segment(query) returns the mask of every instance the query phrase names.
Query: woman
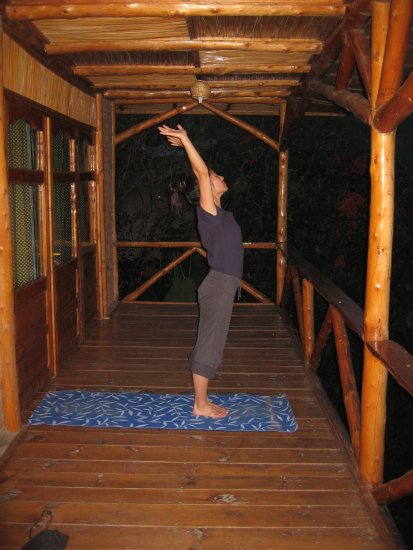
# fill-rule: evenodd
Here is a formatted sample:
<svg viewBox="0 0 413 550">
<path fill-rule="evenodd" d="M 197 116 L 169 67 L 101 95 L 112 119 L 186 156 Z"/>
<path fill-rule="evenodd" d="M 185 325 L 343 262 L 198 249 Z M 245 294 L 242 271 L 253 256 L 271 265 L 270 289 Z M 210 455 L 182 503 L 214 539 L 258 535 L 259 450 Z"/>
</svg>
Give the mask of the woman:
<svg viewBox="0 0 413 550">
<path fill-rule="evenodd" d="M 194 393 L 194 403 L 193 414 L 215 418 L 224 418 L 228 413 L 228 409 L 210 402 L 208 398 L 208 388 L 209 380 L 215 377 L 217 369 L 221 362 L 229 328 L 235 294 L 239 286 L 243 268 L 243 249 L 241 231 L 232 214 L 221 208 L 221 198 L 228 188 L 224 178 L 208 168 L 182 126 L 178 125 L 176 129 L 164 125 L 158 128 L 161 134 L 167 136 L 169 143 L 173 146 L 182 146 L 186 152 L 199 187 L 200 200 L 197 209 L 198 228 L 202 243 L 206 250 L 210 271 L 198 289 L 198 297 L 200 312 L 197 341 L 190 357 L 190 365 L 193 377 Z M 179 191 L 185 194 L 186 182 L 179 183 Z"/>
</svg>

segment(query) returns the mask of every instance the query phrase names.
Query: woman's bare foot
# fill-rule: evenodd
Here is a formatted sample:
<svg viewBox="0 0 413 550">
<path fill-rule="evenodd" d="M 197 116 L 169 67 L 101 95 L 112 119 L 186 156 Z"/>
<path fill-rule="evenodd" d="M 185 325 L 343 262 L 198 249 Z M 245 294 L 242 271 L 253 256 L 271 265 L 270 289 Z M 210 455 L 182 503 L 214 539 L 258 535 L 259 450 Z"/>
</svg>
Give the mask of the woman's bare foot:
<svg viewBox="0 0 413 550">
<path fill-rule="evenodd" d="M 193 414 L 197 416 L 203 416 L 211 418 L 223 418 L 227 416 L 229 412 L 227 408 L 220 406 L 216 405 L 209 401 L 208 400 L 205 404 L 200 406 L 195 404 L 194 403 Z"/>
</svg>

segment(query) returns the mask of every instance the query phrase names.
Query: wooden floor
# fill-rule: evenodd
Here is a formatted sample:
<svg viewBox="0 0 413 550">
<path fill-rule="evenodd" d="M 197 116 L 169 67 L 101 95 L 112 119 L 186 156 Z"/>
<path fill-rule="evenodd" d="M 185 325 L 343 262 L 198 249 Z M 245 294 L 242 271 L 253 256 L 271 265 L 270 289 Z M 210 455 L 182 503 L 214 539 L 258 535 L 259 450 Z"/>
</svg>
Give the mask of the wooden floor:
<svg viewBox="0 0 413 550">
<path fill-rule="evenodd" d="M 19 548 L 27 539 L 27 530 L 45 507 L 52 509 L 54 519 L 52 527 L 70 535 L 69 549 L 207 550 L 272 549 L 384 550 L 397 547 L 386 536 L 386 528 L 368 495 L 361 489 L 352 462 L 320 397 L 320 391 L 306 375 L 294 335 L 273 306 L 239 305 L 235 307 L 222 369 L 210 389 L 217 391 L 268 394 L 286 391 L 300 426 L 296 433 L 250 433 L 138 430 L 59 427 L 31 427 L 0 474 L 0 548 Z M 52 389 L 74 388 L 100 390 L 146 390 L 171 393 L 191 390 L 187 359 L 196 335 L 197 310 L 195 305 L 126 304 L 119 307 L 110 319 L 96 324 L 86 342 L 74 351 L 52 384 Z"/>
</svg>

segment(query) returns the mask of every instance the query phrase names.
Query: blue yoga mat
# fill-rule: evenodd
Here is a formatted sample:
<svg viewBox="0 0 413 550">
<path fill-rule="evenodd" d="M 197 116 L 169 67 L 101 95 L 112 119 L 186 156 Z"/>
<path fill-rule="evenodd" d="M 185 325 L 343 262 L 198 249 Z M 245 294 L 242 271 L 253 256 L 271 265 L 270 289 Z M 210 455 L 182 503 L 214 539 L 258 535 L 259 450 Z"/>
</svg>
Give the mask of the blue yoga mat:
<svg viewBox="0 0 413 550">
<path fill-rule="evenodd" d="M 47 394 L 29 419 L 31 425 L 57 425 L 101 427 L 172 429 L 187 430 L 258 431 L 294 432 L 298 427 L 286 395 L 265 396 L 246 394 L 211 394 L 210 401 L 229 408 L 229 414 L 223 419 L 212 419 L 193 415 L 193 394 L 114 393 L 77 391 L 52 391 Z"/>
</svg>

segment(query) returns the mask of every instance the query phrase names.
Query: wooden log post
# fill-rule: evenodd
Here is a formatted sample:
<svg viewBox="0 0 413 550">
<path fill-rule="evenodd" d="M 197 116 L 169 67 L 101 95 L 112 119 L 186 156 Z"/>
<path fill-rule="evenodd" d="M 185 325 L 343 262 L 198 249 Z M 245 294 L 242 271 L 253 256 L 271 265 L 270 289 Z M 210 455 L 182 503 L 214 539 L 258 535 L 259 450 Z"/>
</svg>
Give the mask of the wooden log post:
<svg viewBox="0 0 413 550">
<path fill-rule="evenodd" d="M 370 165 L 371 181 L 370 221 L 369 230 L 364 325 L 364 341 L 388 340 L 388 326 L 394 207 L 394 172 L 395 132 L 384 134 L 378 132 L 372 125 L 371 136 L 371 161 Z M 367 481 L 374 487 L 382 482 L 384 457 L 384 443 L 386 416 L 387 369 L 365 344 L 361 410 L 360 472 Z M 387 2 L 373 1 L 372 33 L 372 107 L 374 112 L 379 91 L 379 85 L 385 48 L 389 15 Z"/>
<path fill-rule="evenodd" d="M 97 264 L 98 278 L 98 307 L 99 317 L 102 319 L 108 317 L 107 290 L 107 270 L 106 263 L 105 240 L 104 203 L 104 180 L 103 165 L 104 161 L 103 154 L 103 99 L 102 94 L 97 94 L 96 99 L 97 121 L 96 128 L 96 225 Z"/>
<path fill-rule="evenodd" d="M 314 347 L 314 288 L 310 281 L 304 278 L 302 284 L 303 306 L 303 320 L 304 342 L 304 353 L 307 361 L 310 362 Z"/>
<path fill-rule="evenodd" d="M 292 268 L 292 280 L 294 296 L 296 311 L 298 328 L 301 342 L 304 348 L 304 330 L 303 307 L 302 293 L 299 274 L 295 268 Z"/>
<path fill-rule="evenodd" d="M 344 402 L 353 450 L 356 457 L 358 460 L 360 448 L 360 402 L 355 378 L 345 322 L 337 308 L 331 307 L 331 315 L 334 333 L 338 364 Z"/>
<path fill-rule="evenodd" d="M 2 400 L 5 428 L 10 432 L 18 432 L 21 427 L 18 381 L 17 376 L 15 344 L 14 299 L 14 291 L 12 265 L 12 242 L 9 198 L 5 134 L 4 99 L 3 91 L 2 20 L 0 16 L 0 218 L 1 222 L 0 241 L 0 327 L 1 331 L 0 346 L 0 359 Z"/>
<path fill-rule="evenodd" d="M 287 206 L 288 184 L 288 165 L 289 155 L 287 150 L 279 152 L 278 188 L 277 221 L 277 243 L 286 248 L 287 243 Z M 281 305 L 287 266 L 287 261 L 286 256 L 282 250 L 277 249 L 277 262 L 276 285 L 276 304 Z M 280 115 L 279 138 L 281 141 L 281 137 L 285 120 L 286 106 L 285 102 L 280 105 Z"/>
</svg>

